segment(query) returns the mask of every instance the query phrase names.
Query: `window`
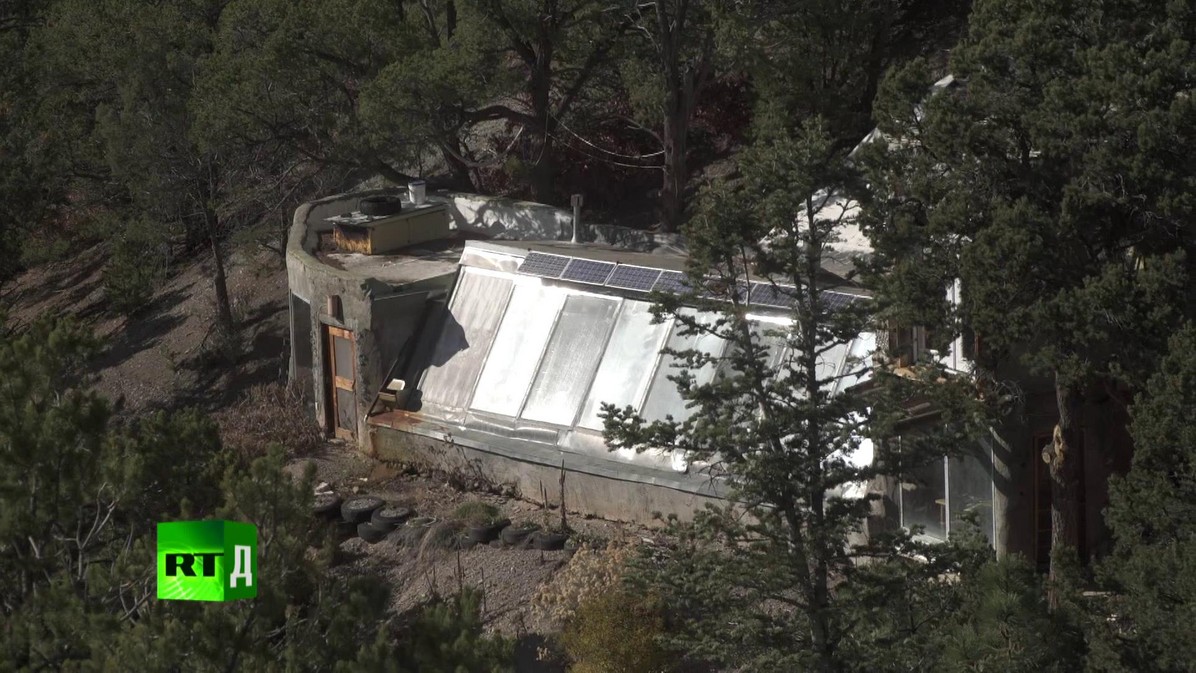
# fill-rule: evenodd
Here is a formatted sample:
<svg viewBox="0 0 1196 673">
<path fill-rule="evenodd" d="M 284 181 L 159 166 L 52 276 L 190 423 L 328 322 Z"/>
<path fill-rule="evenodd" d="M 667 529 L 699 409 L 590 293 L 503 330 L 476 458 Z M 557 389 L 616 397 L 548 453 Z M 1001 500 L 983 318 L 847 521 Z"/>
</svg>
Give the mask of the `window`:
<svg viewBox="0 0 1196 673">
<path fill-rule="evenodd" d="M 645 302 L 626 300 L 623 304 L 588 396 L 582 409 L 578 425 L 593 430 L 602 430 L 602 421 L 599 417 L 602 402 L 610 403 L 620 408 L 629 405 L 639 410 L 652 378 L 653 370 L 670 329 L 671 322 L 667 320 L 659 324 L 652 324 L 651 305 Z"/>
<path fill-rule="evenodd" d="M 471 405 L 473 409 L 513 417 L 518 415 L 566 296 L 563 292 L 537 283 L 520 283 L 515 288 L 481 375 Z"/>
<path fill-rule="evenodd" d="M 641 414 L 648 421 L 662 420 L 669 415 L 680 422 L 689 418 L 694 410 L 687 407 L 675 382 L 667 378 L 679 374 L 683 369 L 675 356 L 667 355 L 661 358 L 653 378 L 651 386 Z M 722 356 L 726 343 L 720 337 L 704 332 L 688 335 L 681 335 L 683 325 L 679 322 L 674 324 L 666 346 L 676 351 L 697 350 L 716 358 Z M 710 382 L 717 366 L 710 362 L 696 371 L 691 371 L 698 386 Z M 703 314 L 699 319 L 702 324 L 713 325 L 719 316 Z M 691 309 L 683 309 L 684 315 L 696 316 L 697 312 Z"/>
<path fill-rule="evenodd" d="M 424 400 L 449 408 L 463 409 L 473 393 L 475 383 L 506 307 L 512 288 L 511 280 L 464 269 L 422 386 Z"/>
<path fill-rule="evenodd" d="M 974 517 L 980 530 L 991 542 L 993 538 L 991 447 L 985 440 L 976 444 L 958 458 L 944 458 L 912 471 L 902 481 L 900 491 L 901 524 L 905 527 L 923 526 L 923 536 L 943 541 L 951 534 L 963 529 L 966 519 Z"/>
<path fill-rule="evenodd" d="M 534 382 L 522 416 L 527 419 L 561 425 L 571 425 L 590 385 L 619 306 L 619 300 L 587 295 L 571 295 L 566 301 Z"/>
</svg>

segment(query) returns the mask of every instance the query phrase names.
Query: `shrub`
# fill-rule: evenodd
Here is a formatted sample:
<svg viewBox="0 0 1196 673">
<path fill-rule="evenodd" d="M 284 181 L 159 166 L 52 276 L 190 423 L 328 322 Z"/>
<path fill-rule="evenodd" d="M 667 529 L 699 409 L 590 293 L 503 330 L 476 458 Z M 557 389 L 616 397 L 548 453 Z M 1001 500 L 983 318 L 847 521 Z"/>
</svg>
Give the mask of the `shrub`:
<svg viewBox="0 0 1196 673">
<path fill-rule="evenodd" d="M 581 544 L 567 566 L 555 575 L 550 582 L 544 585 L 534 599 L 533 606 L 539 616 L 549 618 L 561 623 L 568 622 L 574 615 L 580 605 L 590 599 L 620 589 L 628 568 L 628 563 L 635 553 L 635 547 L 625 540 L 617 539 L 610 542 L 606 549 L 598 549 L 589 544 Z"/>
<path fill-rule="evenodd" d="M 485 526 L 499 521 L 502 517 L 501 513 L 498 508 L 491 504 L 480 501 L 469 501 L 458 506 L 454 512 L 454 518 L 468 525 L 475 526 Z"/>
<path fill-rule="evenodd" d="M 664 613 L 661 605 L 652 598 L 622 590 L 605 592 L 585 599 L 578 607 L 561 637 L 566 654 L 572 662 L 571 673 L 664 673 L 673 669 L 674 655 L 659 642 L 665 631 Z"/>
<path fill-rule="evenodd" d="M 297 388 L 277 383 L 255 386 L 232 408 L 219 414 L 218 419 L 223 444 L 248 457 L 264 456 L 270 444 L 278 444 L 285 448 L 289 456 L 308 456 L 317 453 L 325 444 L 324 436 L 307 410 L 307 401 Z"/>
</svg>

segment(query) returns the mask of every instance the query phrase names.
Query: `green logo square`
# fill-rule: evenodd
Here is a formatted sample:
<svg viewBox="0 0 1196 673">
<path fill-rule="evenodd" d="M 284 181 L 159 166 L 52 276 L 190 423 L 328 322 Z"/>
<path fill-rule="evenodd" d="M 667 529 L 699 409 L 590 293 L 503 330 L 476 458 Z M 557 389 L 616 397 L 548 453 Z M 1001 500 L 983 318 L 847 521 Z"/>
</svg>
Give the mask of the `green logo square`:
<svg viewBox="0 0 1196 673">
<path fill-rule="evenodd" d="M 225 601 L 257 597 L 257 531 L 254 525 L 237 522 L 212 520 L 207 521 L 169 522 L 157 524 L 157 597 L 161 600 Z"/>
</svg>

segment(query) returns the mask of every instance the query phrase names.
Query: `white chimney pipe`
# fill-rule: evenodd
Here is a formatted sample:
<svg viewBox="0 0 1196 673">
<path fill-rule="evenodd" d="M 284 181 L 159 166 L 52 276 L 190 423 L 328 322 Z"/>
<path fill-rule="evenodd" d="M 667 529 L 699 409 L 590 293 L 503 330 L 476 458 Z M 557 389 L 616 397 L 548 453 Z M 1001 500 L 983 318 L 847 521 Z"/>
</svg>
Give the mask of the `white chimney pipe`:
<svg viewBox="0 0 1196 673">
<path fill-rule="evenodd" d="M 573 227 L 571 243 L 579 243 L 579 230 L 581 225 L 580 214 L 583 198 L 582 194 L 574 194 L 571 198 L 571 203 L 573 210 Z"/>
<path fill-rule="evenodd" d="M 419 206 L 424 204 L 426 200 L 426 183 L 422 180 L 414 180 L 408 183 L 409 199 L 413 206 Z"/>
</svg>

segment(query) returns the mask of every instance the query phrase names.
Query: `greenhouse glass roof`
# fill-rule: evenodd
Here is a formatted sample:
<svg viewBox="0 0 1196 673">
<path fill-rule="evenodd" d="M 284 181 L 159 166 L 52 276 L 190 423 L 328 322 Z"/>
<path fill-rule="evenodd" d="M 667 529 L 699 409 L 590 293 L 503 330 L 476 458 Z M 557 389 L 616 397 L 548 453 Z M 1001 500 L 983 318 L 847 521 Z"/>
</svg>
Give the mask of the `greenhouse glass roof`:
<svg viewBox="0 0 1196 673">
<path fill-rule="evenodd" d="M 717 359 L 724 356 L 728 344 L 711 335 L 684 335 L 673 319 L 654 325 L 646 293 L 676 271 L 606 261 L 518 251 L 526 255 L 516 263 L 495 262 L 488 268 L 463 265 L 439 333 L 423 371 L 419 413 L 467 427 L 557 446 L 564 450 L 665 469 L 686 469 L 675 456 L 608 452 L 602 439 L 601 403 L 632 407 L 648 419 L 685 419 L 691 414 L 669 376 L 679 371 L 674 358 L 659 352 L 666 346 L 675 350 L 697 349 Z M 825 354 L 825 372 L 844 371 L 850 358 L 869 353 L 875 340 L 864 334 L 851 344 Z M 783 338 L 774 334 L 765 338 L 775 365 L 786 356 Z M 700 384 L 712 380 L 720 366 L 712 364 L 692 373 Z M 758 328 L 784 326 L 784 318 L 760 315 Z M 686 309 L 701 320 L 714 321 L 717 316 Z M 855 298 L 842 293 L 831 302 L 844 304 Z M 763 292 L 764 283 L 753 283 L 751 292 Z M 773 297 L 785 293 L 769 285 Z"/>
</svg>

